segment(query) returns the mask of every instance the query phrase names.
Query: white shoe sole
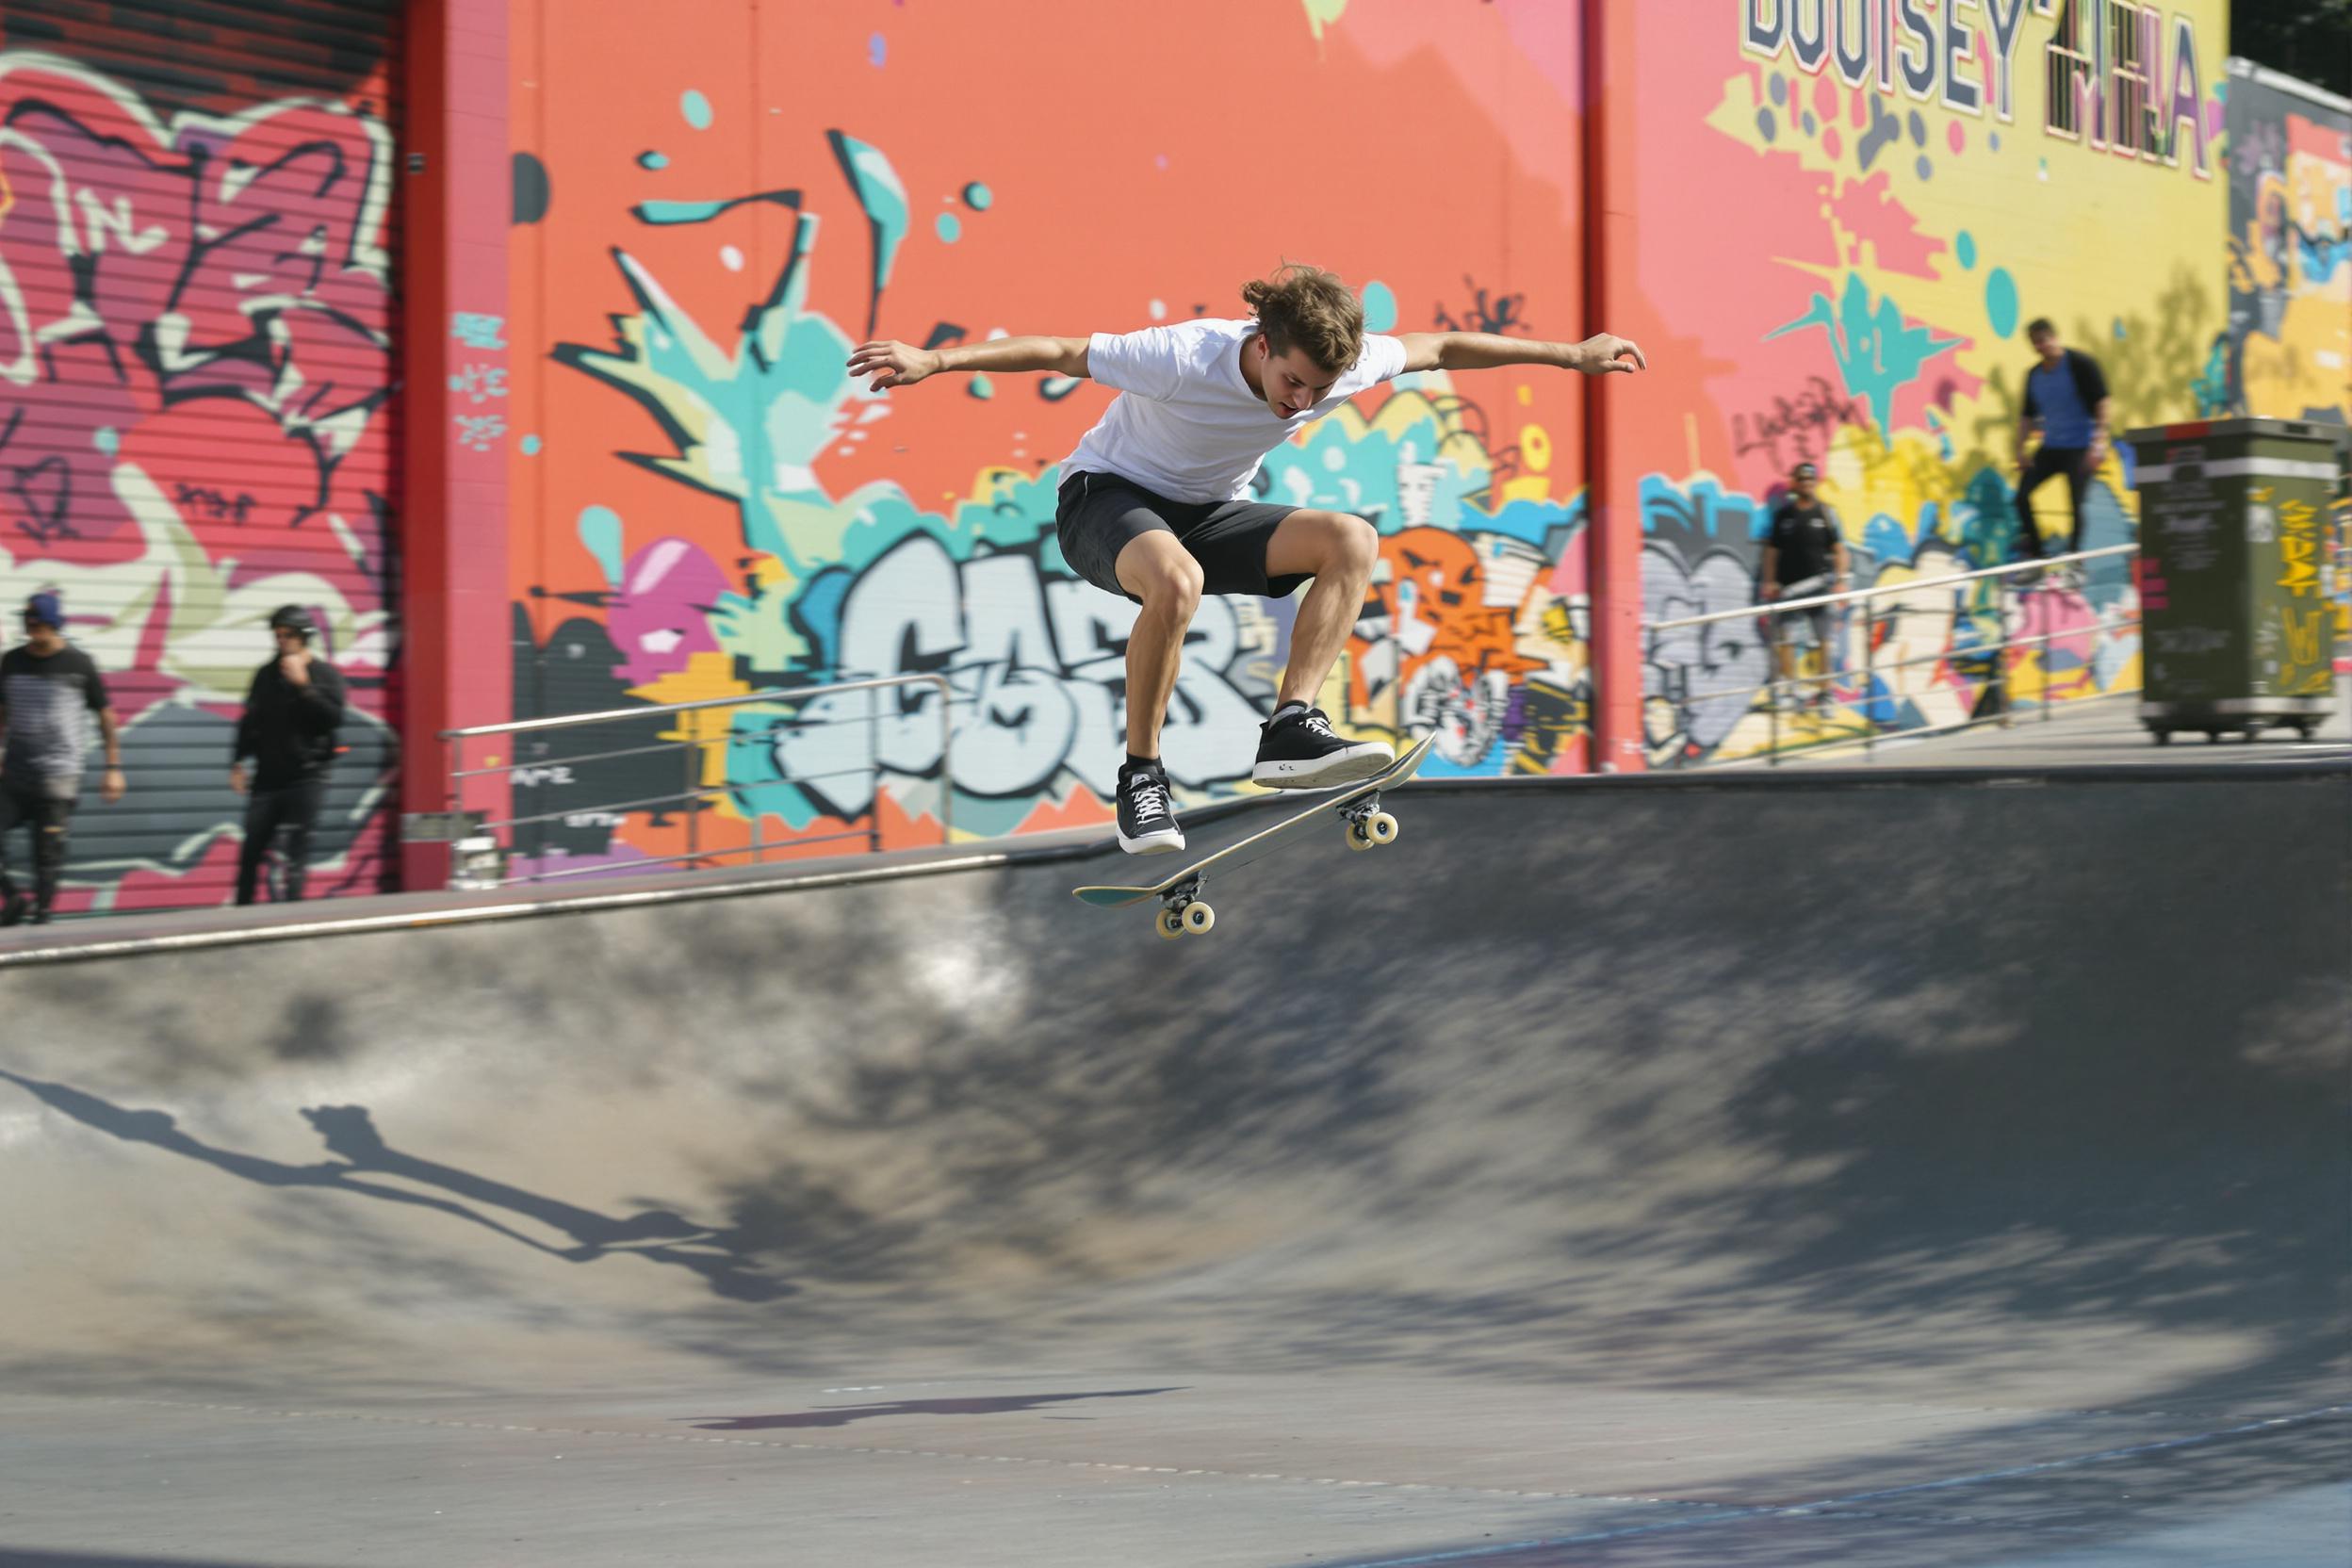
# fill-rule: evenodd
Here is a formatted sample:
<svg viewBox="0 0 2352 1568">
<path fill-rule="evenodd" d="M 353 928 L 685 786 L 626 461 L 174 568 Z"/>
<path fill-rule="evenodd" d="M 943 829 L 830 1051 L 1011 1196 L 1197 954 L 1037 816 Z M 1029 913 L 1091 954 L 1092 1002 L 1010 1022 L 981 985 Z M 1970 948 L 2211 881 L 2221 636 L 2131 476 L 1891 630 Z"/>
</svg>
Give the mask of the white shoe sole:
<svg viewBox="0 0 2352 1568">
<path fill-rule="evenodd" d="M 1314 760 L 1260 760 L 1254 764 L 1251 779 L 1260 786 L 1276 789 L 1323 789 L 1354 782 L 1376 776 L 1395 763 L 1393 749 L 1381 743 L 1362 743 Z"/>
<path fill-rule="evenodd" d="M 1186 842 L 1180 829 L 1171 829 L 1165 832 L 1146 835 L 1132 839 L 1115 827 L 1115 834 L 1122 850 L 1130 855 L 1152 855 L 1183 851 Z"/>
</svg>

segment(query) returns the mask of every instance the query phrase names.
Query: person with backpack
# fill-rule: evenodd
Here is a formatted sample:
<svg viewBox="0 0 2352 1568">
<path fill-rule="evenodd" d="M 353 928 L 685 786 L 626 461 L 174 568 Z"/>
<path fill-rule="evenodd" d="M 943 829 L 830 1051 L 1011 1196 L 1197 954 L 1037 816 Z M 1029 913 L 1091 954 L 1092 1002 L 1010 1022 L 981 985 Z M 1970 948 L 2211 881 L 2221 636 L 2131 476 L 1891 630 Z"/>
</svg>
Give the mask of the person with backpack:
<svg viewBox="0 0 2352 1568">
<path fill-rule="evenodd" d="M 2019 482 L 2016 498 L 2018 527 L 2017 556 L 2022 561 L 2047 555 L 2032 505 L 2033 495 L 2050 479 L 2064 474 L 2068 486 L 2072 523 L 2066 554 L 2082 548 L 2084 502 L 2092 478 L 2105 459 L 2109 444 L 2110 394 L 2101 368 L 2089 353 L 2065 347 L 2052 321 L 2041 318 L 2029 324 L 2028 335 L 2039 359 L 2027 377 L 2017 435 Z M 2042 440 L 2029 460 L 2025 448 L 2037 427 Z"/>
</svg>

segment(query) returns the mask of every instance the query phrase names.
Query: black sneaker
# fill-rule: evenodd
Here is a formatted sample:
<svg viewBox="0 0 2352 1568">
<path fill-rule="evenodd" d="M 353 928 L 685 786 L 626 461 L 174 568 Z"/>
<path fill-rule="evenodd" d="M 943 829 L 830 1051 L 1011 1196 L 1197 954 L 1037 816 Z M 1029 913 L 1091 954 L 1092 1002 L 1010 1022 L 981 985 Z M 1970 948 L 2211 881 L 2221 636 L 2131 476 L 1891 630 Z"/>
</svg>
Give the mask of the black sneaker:
<svg viewBox="0 0 2352 1568">
<path fill-rule="evenodd" d="M 31 909 L 32 900 L 29 895 L 20 891 L 11 891 L 0 897 L 0 927 L 13 926 L 24 923 Z"/>
<path fill-rule="evenodd" d="M 1144 767 L 1122 766 L 1118 778 L 1117 834 L 1121 849 L 1131 854 L 1144 855 L 1182 851 L 1186 843 L 1175 819 L 1165 772 L 1157 763 Z"/>
<path fill-rule="evenodd" d="M 1321 710 L 1293 706 L 1282 710 L 1262 726 L 1262 737 L 1251 776 L 1258 785 L 1279 789 L 1315 789 L 1333 787 L 1371 777 L 1394 762 L 1393 748 L 1380 742 L 1350 742 L 1337 735 Z"/>
</svg>

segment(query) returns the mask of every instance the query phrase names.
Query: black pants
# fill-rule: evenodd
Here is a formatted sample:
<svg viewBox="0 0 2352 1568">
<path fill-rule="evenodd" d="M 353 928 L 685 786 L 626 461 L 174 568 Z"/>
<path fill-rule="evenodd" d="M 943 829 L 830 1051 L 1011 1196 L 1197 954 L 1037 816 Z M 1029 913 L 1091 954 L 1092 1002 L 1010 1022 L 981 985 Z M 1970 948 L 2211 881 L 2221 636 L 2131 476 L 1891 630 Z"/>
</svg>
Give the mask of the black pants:
<svg viewBox="0 0 2352 1568">
<path fill-rule="evenodd" d="M 258 878 L 266 856 L 281 829 L 285 832 L 283 894 L 286 902 L 298 901 L 302 897 L 311 833 L 322 805 L 327 781 L 322 778 L 306 778 L 275 789 L 253 789 L 249 798 L 237 883 L 236 903 L 241 906 L 254 903 Z"/>
<path fill-rule="evenodd" d="M 2088 449 L 2062 449 L 2044 446 L 2036 451 L 2020 482 L 2015 501 L 2018 519 L 2017 554 L 2021 557 L 2038 557 L 2044 553 L 2032 505 L 2032 497 L 2038 488 L 2053 477 L 2064 473 L 2068 482 L 2072 520 L 2066 554 L 2081 549 L 2084 517 L 2084 502 L 2091 478 L 2085 463 Z"/>
<path fill-rule="evenodd" d="M 66 860 L 69 821 L 75 804 L 78 778 L 61 787 L 41 778 L 0 778 L 0 900 L 13 900 L 19 892 L 7 869 L 7 851 L 9 839 L 21 824 L 28 828 L 33 847 L 35 913 L 44 916 L 52 906 Z"/>
</svg>

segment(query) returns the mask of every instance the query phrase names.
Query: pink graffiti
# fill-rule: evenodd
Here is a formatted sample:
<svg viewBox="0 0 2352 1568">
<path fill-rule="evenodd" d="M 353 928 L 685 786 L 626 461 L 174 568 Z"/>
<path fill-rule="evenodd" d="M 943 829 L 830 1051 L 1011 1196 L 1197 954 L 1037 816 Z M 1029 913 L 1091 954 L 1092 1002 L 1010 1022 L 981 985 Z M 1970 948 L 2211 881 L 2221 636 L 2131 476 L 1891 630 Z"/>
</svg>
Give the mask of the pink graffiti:
<svg viewBox="0 0 2352 1568">
<path fill-rule="evenodd" d="M 608 615 L 608 630 L 623 658 L 620 674 L 630 686 L 641 686 L 687 668 L 694 654 L 718 651 L 719 645 L 709 625 L 710 612 L 730 590 L 727 577 L 699 547 L 679 538 L 663 538 L 633 554 Z"/>
<path fill-rule="evenodd" d="M 140 498 L 159 496 L 213 558 L 234 556 L 241 578 L 317 564 L 318 543 L 278 537 L 338 515 L 351 534 L 378 547 L 390 448 L 381 411 L 390 393 L 387 268 L 379 245 L 389 185 L 390 139 L 374 120 L 313 101 L 290 101 L 223 118 L 187 113 L 165 124 L 126 88 L 55 64 L 0 64 L 0 376 L 15 407 L 0 415 L 0 533 L 18 555 L 80 566 L 115 565 L 146 552 Z M 371 609 L 366 589 L 382 572 L 351 573 L 352 605 Z M 250 495 L 242 510 L 181 498 Z"/>
</svg>

